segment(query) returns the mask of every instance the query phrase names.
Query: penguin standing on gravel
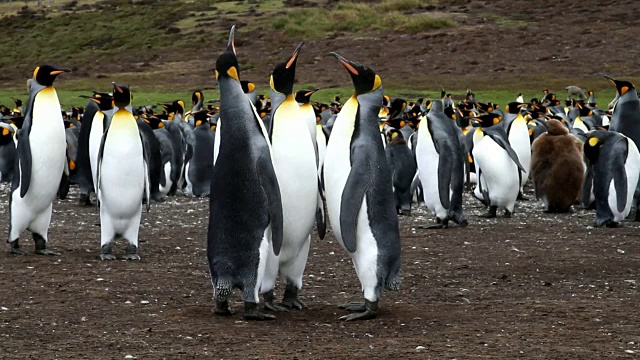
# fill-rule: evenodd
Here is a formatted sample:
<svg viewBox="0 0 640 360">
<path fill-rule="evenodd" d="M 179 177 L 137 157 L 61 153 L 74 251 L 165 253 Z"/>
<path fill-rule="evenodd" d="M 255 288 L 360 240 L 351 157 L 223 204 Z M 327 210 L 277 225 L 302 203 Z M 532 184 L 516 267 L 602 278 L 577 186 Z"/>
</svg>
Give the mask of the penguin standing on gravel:
<svg viewBox="0 0 640 360">
<path fill-rule="evenodd" d="M 329 217 L 335 236 L 351 257 L 364 293 L 364 303 L 343 304 L 340 308 L 357 312 L 340 318 L 344 320 L 362 320 L 376 318 L 378 309 L 378 301 L 383 287 L 392 290 L 398 290 L 400 283 L 399 275 L 400 265 L 400 242 L 398 222 L 392 188 L 391 172 L 387 163 L 379 129 L 378 118 L 383 96 L 382 79 L 370 68 L 350 61 L 336 53 L 332 53 L 350 74 L 355 88 L 355 93 L 343 106 L 335 121 L 327 147 L 324 166 L 324 179 Z"/>
<path fill-rule="evenodd" d="M 514 109 L 507 105 L 507 113 L 510 110 L 517 112 L 515 119 L 510 117 L 502 123 L 508 136 L 509 143 L 517 155 L 520 163 L 525 171 L 520 178 L 520 188 L 518 196 L 520 200 L 525 200 L 523 193 L 523 188 L 528 179 L 531 165 L 531 144 L 529 130 L 527 123 L 519 109 L 523 104 L 512 106 L 515 104 L 510 104 Z"/>
<path fill-rule="evenodd" d="M 208 113 L 205 109 L 191 114 L 195 125 L 194 129 L 190 136 L 191 138 L 188 143 L 185 170 L 186 190 L 187 194 L 197 197 L 208 196 L 210 192 L 211 183 L 211 179 L 213 172 L 213 160 L 214 134 L 210 129 L 208 118 Z"/>
<path fill-rule="evenodd" d="M 616 227 L 630 212 L 640 173 L 640 154 L 636 145 L 630 138 L 616 132 L 597 130 L 587 134 L 586 141 L 584 145 L 584 154 L 593 173 L 593 192 L 595 197 L 596 211 L 596 218 L 594 224 L 597 227 L 605 226 L 610 227 Z"/>
<path fill-rule="evenodd" d="M 22 255 L 27 254 L 20 248 L 19 241 L 20 234 L 26 230 L 32 231 L 36 255 L 60 255 L 55 252 L 47 249 L 48 233 L 52 212 L 52 203 L 57 193 L 66 168 L 66 147 L 65 128 L 56 91 L 52 85 L 58 75 L 71 70 L 50 65 L 41 65 L 34 70 L 22 128 L 16 133 L 16 145 L 18 160 L 11 188 L 10 203 L 10 223 L 8 240 L 12 253 Z"/>
<path fill-rule="evenodd" d="M 133 115 L 127 108 L 131 102 L 131 94 L 128 87 L 113 83 L 113 101 L 118 110 L 113 114 L 110 124 L 105 130 L 102 140 L 98 157 L 97 188 L 97 195 L 100 206 L 101 240 L 101 260 L 116 260 L 112 252 L 112 242 L 116 236 L 122 236 L 128 243 L 124 260 L 139 260 L 138 249 L 138 240 L 143 198 L 146 202 L 148 211 L 150 203 L 150 195 L 148 161 L 140 131 Z"/>
<path fill-rule="evenodd" d="M 224 127 L 216 129 L 220 133 L 219 149 L 215 163 L 211 186 L 207 243 L 207 256 L 216 305 L 216 315 L 232 315 L 228 298 L 235 287 L 241 289 L 244 305 L 244 319 L 249 320 L 272 320 L 274 316 L 261 313 L 258 308 L 259 294 L 269 253 L 272 249 L 275 255 L 279 255 L 283 237 L 283 217 L 280 191 L 272 160 L 271 149 L 267 132 L 251 101 L 244 95 L 239 77 L 239 67 L 234 44 L 235 25 L 231 30 L 227 48 L 216 60 L 216 75 L 220 91 L 220 118 L 224 118 Z"/>
<path fill-rule="evenodd" d="M 608 79 L 616 86 L 616 92 L 618 99 L 613 111 L 609 128 L 610 131 L 615 131 L 626 136 L 632 140 L 637 147 L 640 146 L 640 101 L 634 86 L 630 81 L 618 80 L 605 76 Z M 635 217 L 635 221 L 640 221 L 640 212 L 637 205 L 640 201 L 640 189 L 636 189 L 636 194 L 633 202 L 636 208 Z"/>
<path fill-rule="evenodd" d="M 532 145 L 532 161 L 531 172 L 536 198 L 543 200 L 546 212 L 567 212 L 578 198 L 583 183 L 585 168 L 583 162 L 579 140 L 572 136 L 563 124 L 559 120 L 551 119 L 542 123 L 548 131 L 536 139 Z"/>
<path fill-rule="evenodd" d="M 473 138 L 474 146 L 472 152 L 476 167 L 477 183 L 474 194 L 484 205 L 489 207 L 489 211 L 484 217 L 491 218 L 496 217 L 496 212 L 500 208 L 505 210 L 505 217 L 510 217 L 514 210 L 514 206 L 520 189 L 521 178 L 526 172 L 519 161 L 518 156 L 509 143 L 506 132 L 502 126 L 494 126 L 487 128 L 479 128 L 475 130 Z"/>
<path fill-rule="evenodd" d="M 437 228 L 447 228 L 449 219 L 458 224 L 465 227 L 468 223 L 463 213 L 462 204 L 462 194 L 464 189 L 465 167 L 465 151 L 461 139 L 462 134 L 454 122 L 449 119 L 443 111 L 442 101 L 434 100 L 428 113 L 424 116 L 418 129 L 418 141 L 416 149 L 416 156 L 419 179 L 425 191 L 424 195 L 425 205 L 436 217 L 437 224 L 432 227 Z"/>
<path fill-rule="evenodd" d="M 304 115 L 294 97 L 293 88 L 297 58 L 304 43 L 302 42 L 296 48 L 293 54 L 287 62 L 279 63 L 274 69 L 270 80 L 271 92 L 272 157 L 282 199 L 283 219 L 283 243 L 278 257 L 270 250 L 261 291 L 264 295 L 265 308 L 274 311 L 284 310 L 275 304 L 273 291 L 279 271 L 284 278 L 286 288 L 284 293 L 283 304 L 286 308 L 301 309 L 307 307 L 298 297 L 298 292 L 302 285 L 302 279 L 307 260 L 311 238 L 310 234 L 312 230 L 318 205 L 318 180 L 315 149 Z"/>
<path fill-rule="evenodd" d="M 392 172 L 392 177 L 397 214 L 411 215 L 411 208 L 412 198 L 411 185 L 417 170 L 415 159 L 404 138 L 402 132 L 396 129 L 391 129 L 389 133 L 388 145 L 385 148 L 387 160 Z"/>
<path fill-rule="evenodd" d="M 89 99 L 98 105 L 99 109 L 95 114 L 92 123 L 89 135 L 89 158 L 94 189 L 97 189 L 98 185 L 97 181 L 98 163 L 98 158 L 104 130 L 108 124 L 113 113 L 113 97 L 107 93 L 93 92 L 95 93 Z"/>
</svg>

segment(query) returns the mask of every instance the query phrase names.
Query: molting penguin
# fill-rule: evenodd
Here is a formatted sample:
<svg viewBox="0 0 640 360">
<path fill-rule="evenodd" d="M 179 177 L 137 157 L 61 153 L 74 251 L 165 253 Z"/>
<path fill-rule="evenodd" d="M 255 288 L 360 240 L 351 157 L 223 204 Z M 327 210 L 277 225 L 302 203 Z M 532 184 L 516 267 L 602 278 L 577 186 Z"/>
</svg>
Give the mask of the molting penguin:
<svg viewBox="0 0 640 360">
<path fill-rule="evenodd" d="M 195 125 L 195 127 L 191 135 L 191 139 L 188 143 L 187 153 L 186 157 L 188 160 L 185 166 L 186 193 L 196 197 L 209 196 L 211 185 L 211 180 L 213 173 L 213 160 L 214 134 L 210 129 L 208 118 L 208 113 L 205 109 L 192 114 Z"/>
<path fill-rule="evenodd" d="M 127 87 L 113 83 L 113 102 L 118 109 L 113 115 L 110 123 L 103 135 L 98 157 L 97 188 L 97 195 L 100 206 L 101 238 L 101 260 L 115 260 L 112 250 L 112 242 L 116 236 L 121 236 L 129 242 L 126 251 L 125 260 L 139 260 L 138 249 L 138 237 L 142 208 L 142 201 L 145 200 L 149 211 L 150 197 L 148 163 L 141 134 L 133 114 L 127 109 L 131 102 L 131 93 Z"/>
<path fill-rule="evenodd" d="M 536 139 L 533 143 L 531 174 L 535 189 L 536 198 L 543 200 L 546 212 L 564 212 L 569 211 L 571 207 L 578 199 L 583 182 L 585 169 L 583 163 L 580 143 L 575 137 L 570 135 L 568 131 L 560 121 L 552 119 L 543 123 L 548 131 Z"/>
<path fill-rule="evenodd" d="M 276 311 L 283 310 L 275 304 L 273 291 L 278 274 L 278 266 L 286 284 L 283 302 L 284 307 L 301 309 L 307 306 L 298 299 L 298 292 L 302 285 L 302 279 L 307 260 L 311 239 L 310 235 L 319 203 L 318 194 L 318 180 L 315 150 L 304 115 L 293 95 L 293 86 L 298 55 L 304 43 L 302 42 L 297 47 L 288 61 L 276 65 L 271 76 L 270 83 L 272 141 L 272 156 L 282 199 L 283 221 L 283 240 L 279 257 L 270 250 L 261 291 L 264 295 L 265 308 Z"/>
<path fill-rule="evenodd" d="M 19 235 L 26 230 L 32 231 L 36 254 L 45 255 L 60 255 L 47 249 L 48 233 L 52 211 L 52 203 L 58 191 L 66 166 L 66 148 L 65 129 L 60 109 L 60 105 L 56 91 L 52 84 L 59 74 L 71 70 L 50 65 L 41 65 L 34 70 L 22 128 L 16 133 L 17 167 L 14 172 L 10 198 L 10 221 L 8 241 L 11 246 L 11 253 L 24 255 L 26 253 L 19 247 Z"/>
<path fill-rule="evenodd" d="M 587 138 L 584 147 L 584 155 L 588 161 L 587 165 L 592 167 L 593 175 L 593 190 L 596 206 L 596 218 L 594 224 L 597 227 L 605 226 L 614 227 L 629 214 L 636 189 L 640 172 L 640 154 L 634 142 L 629 138 L 616 132 L 597 130 L 587 134 Z"/>
<path fill-rule="evenodd" d="M 244 304 L 244 318 L 248 320 L 268 320 L 276 318 L 258 311 L 259 291 L 265 271 L 267 256 L 271 249 L 278 256 L 282 244 L 283 234 L 283 218 L 280 191 L 271 156 L 271 148 L 266 130 L 253 105 L 243 92 L 239 77 L 239 67 L 234 44 L 235 25 L 231 30 L 227 48 L 216 60 L 216 75 L 220 91 L 220 117 L 225 119 L 223 127 L 216 129 L 220 132 L 219 147 L 211 184 L 207 255 L 216 305 L 216 315 L 232 315 L 228 300 L 233 288 L 240 288 Z"/>
<path fill-rule="evenodd" d="M 400 242 L 398 222 L 392 188 L 391 172 L 386 160 L 378 123 L 378 116 L 382 102 L 383 90 L 380 77 L 370 68 L 350 61 L 335 53 L 332 53 L 350 74 L 355 88 L 355 93 L 343 106 L 335 121 L 328 144 L 325 158 L 324 179 L 329 217 L 335 236 L 351 257 L 363 289 L 365 302 L 361 303 L 342 305 L 342 309 L 359 312 L 340 318 L 346 320 L 370 319 L 377 317 L 378 301 L 383 287 L 392 290 L 398 290 L 400 283 L 399 275 L 400 265 Z"/>
<path fill-rule="evenodd" d="M 449 226 L 447 221 L 451 220 L 462 226 L 467 226 L 467 221 L 464 216 L 462 206 L 462 193 L 464 188 L 465 170 L 465 151 L 462 141 L 462 131 L 444 114 L 441 100 L 434 100 L 428 113 L 421 121 L 421 125 L 418 129 L 418 141 L 416 149 L 416 156 L 420 181 L 424 189 L 424 200 L 427 207 L 436 217 L 437 223 L 434 227 L 440 228 Z"/>
<path fill-rule="evenodd" d="M 487 128 L 479 128 L 475 130 L 473 139 L 474 145 L 472 152 L 475 163 L 477 176 L 477 184 L 473 194 L 489 208 L 489 212 L 484 216 L 490 218 L 495 217 L 498 208 L 505 208 L 505 217 L 510 217 L 513 212 L 515 203 L 520 189 L 521 178 L 526 171 L 518 160 L 518 156 L 510 145 L 505 131 L 502 126 L 494 126 Z"/>
</svg>

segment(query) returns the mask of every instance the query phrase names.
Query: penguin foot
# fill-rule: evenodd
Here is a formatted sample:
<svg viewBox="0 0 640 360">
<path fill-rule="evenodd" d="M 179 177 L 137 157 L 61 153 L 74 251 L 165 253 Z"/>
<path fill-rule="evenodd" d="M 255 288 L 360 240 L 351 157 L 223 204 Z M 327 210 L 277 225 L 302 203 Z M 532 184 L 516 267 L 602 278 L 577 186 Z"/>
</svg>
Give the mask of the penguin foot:
<svg viewBox="0 0 640 360">
<path fill-rule="evenodd" d="M 264 294 L 264 309 L 268 311 L 281 312 L 286 312 L 289 310 L 286 308 L 278 305 L 274 302 L 275 298 L 273 290 L 270 290 Z"/>
<path fill-rule="evenodd" d="M 229 302 L 226 300 L 222 301 L 216 301 L 216 305 L 215 314 L 223 316 L 230 316 L 234 314 L 231 309 Z"/>
<path fill-rule="evenodd" d="M 365 299 L 365 303 L 363 304 L 364 308 L 363 312 L 358 312 L 340 317 L 340 320 L 348 321 L 363 320 L 368 320 L 373 319 L 377 317 L 378 304 L 377 300 L 372 302 Z"/>
<path fill-rule="evenodd" d="M 125 256 L 122 258 L 125 260 L 140 260 L 140 257 L 137 252 L 137 246 L 132 244 L 128 244 Z"/>
<path fill-rule="evenodd" d="M 284 294 L 282 304 L 285 308 L 292 309 L 296 309 L 300 310 L 308 308 L 298 297 L 298 290 L 295 286 L 291 285 L 287 285 Z"/>
<path fill-rule="evenodd" d="M 277 318 L 272 315 L 260 313 L 258 310 L 258 303 L 246 302 L 245 301 L 244 306 L 243 320 L 256 321 L 274 320 Z"/>
<path fill-rule="evenodd" d="M 509 212 L 511 211 L 505 209 L 504 216 L 504 218 L 511 218 L 512 214 L 512 212 Z"/>
<path fill-rule="evenodd" d="M 35 244 L 35 254 L 41 255 L 52 256 L 60 256 L 60 253 L 47 249 L 46 245 L 46 241 L 41 235 L 34 233 L 33 236 Z"/>
<path fill-rule="evenodd" d="M 152 201 L 157 203 L 161 203 L 165 202 L 165 199 L 163 198 L 161 194 L 157 193 L 151 195 L 151 199 Z"/>
<path fill-rule="evenodd" d="M 497 206 L 490 206 L 489 210 L 486 214 L 480 215 L 480 217 L 489 218 L 495 218 L 497 215 Z"/>
<path fill-rule="evenodd" d="M 366 311 L 366 304 L 361 302 L 354 302 L 352 303 L 342 304 L 338 306 L 338 308 L 343 310 L 357 312 L 361 312 Z"/>
<path fill-rule="evenodd" d="M 80 197 L 78 202 L 79 206 L 93 206 L 93 204 L 90 199 L 90 196 L 87 194 L 80 194 Z"/>
<path fill-rule="evenodd" d="M 116 256 L 112 253 L 111 243 L 107 243 L 107 244 L 102 245 L 100 259 L 104 261 L 111 261 L 116 260 Z"/>
<path fill-rule="evenodd" d="M 11 254 L 18 255 L 27 255 L 28 253 L 20 248 L 19 244 L 18 239 L 17 239 L 9 243 L 11 244 L 10 250 Z"/>
<path fill-rule="evenodd" d="M 426 225 L 421 226 L 421 228 L 426 229 L 441 229 L 447 227 L 442 223 L 436 223 L 438 224 Z"/>
<path fill-rule="evenodd" d="M 525 201 L 529 201 L 529 198 L 525 197 L 523 193 L 524 192 L 519 192 L 517 198 L 517 200 Z"/>
</svg>

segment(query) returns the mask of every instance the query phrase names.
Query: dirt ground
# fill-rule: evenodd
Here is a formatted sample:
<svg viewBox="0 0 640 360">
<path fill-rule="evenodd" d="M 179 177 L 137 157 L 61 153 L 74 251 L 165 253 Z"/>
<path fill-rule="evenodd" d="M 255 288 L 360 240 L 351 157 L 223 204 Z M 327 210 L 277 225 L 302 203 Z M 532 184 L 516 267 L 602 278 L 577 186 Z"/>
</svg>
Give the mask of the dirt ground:
<svg viewBox="0 0 640 360">
<path fill-rule="evenodd" d="M 11 256 L 7 245 L 0 253 L 0 359 L 98 358 L 122 359 L 129 355 L 139 359 L 190 358 L 251 359 L 356 359 L 379 358 L 416 359 L 471 358 L 582 359 L 633 358 L 640 354 L 640 305 L 637 287 L 640 251 L 637 245 L 638 224 L 628 223 L 617 229 L 592 229 L 593 213 L 582 210 L 560 215 L 544 214 L 538 201 L 519 202 L 513 218 L 486 220 L 477 216 L 486 210 L 467 194 L 464 207 L 471 223 L 467 228 L 428 230 L 418 227 L 432 221 L 422 209 L 402 219 L 402 289 L 398 292 L 384 292 L 378 319 L 347 324 L 336 319 L 344 313 L 336 305 L 361 299 L 358 281 L 346 252 L 336 242 L 330 230 L 324 241 L 314 237 L 301 297 L 309 309 L 279 314 L 274 322 L 244 322 L 238 314 L 231 317 L 215 317 L 206 256 L 207 200 L 173 197 L 143 216 L 139 262 L 103 262 L 99 260 L 99 220 L 96 208 L 82 208 L 77 205 L 77 192 L 73 190 L 68 200 L 55 202 L 50 247 L 62 252 L 62 257 Z M 2 188 L 0 234 L 8 233 L 7 187 Z M 234 292 L 234 309 L 241 310 L 238 291 Z M 124 253 L 124 244 L 118 244 L 116 254 Z M 33 243 L 29 238 L 24 246 L 32 250 Z"/>
</svg>

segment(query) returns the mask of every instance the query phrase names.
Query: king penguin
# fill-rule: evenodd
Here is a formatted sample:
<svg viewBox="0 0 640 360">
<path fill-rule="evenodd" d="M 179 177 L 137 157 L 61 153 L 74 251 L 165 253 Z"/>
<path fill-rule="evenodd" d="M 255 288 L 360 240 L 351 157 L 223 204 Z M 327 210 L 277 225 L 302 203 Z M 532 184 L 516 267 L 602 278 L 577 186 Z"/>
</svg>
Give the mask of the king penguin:
<svg viewBox="0 0 640 360">
<path fill-rule="evenodd" d="M 503 127 L 498 125 L 487 128 L 479 128 L 475 130 L 473 138 L 474 146 L 472 152 L 476 166 L 477 184 L 473 194 L 489 208 L 489 212 L 484 216 L 490 218 L 496 217 L 496 213 L 499 208 L 505 209 L 505 217 L 510 217 L 514 210 L 514 206 L 520 189 L 521 178 L 526 172 L 520 162 L 516 153 L 509 143 L 506 132 Z"/>
<path fill-rule="evenodd" d="M 15 167 L 16 151 L 14 140 L 14 135 L 17 129 L 14 125 L 0 121 L 0 183 L 9 182 L 13 179 L 13 175 Z"/>
<path fill-rule="evenodd" d="M 210 192 L 212 172 L 213 172 L 213 158 L 214 134 L 210 129 L 208 118 L 208 112 L 205 110 L 201 110 L 191 114 L 195 127 L 191 135 L 191 139 L 188 143 L 185 170 L 186 190 L 187 194 L 197 197 L 208 196 Z"/>
<path fill-rule="evenodd" d="M 94 92 L 93 96 L 89 99 L 98 105 L 99 109 L 95 114 L 92 123 L 89 136 L 89 158 L 94 190 L 98 187 L 97 181 L 98 161 L 98 156 L 104 130 L 108 125 L 113 114 L 113 97 L 107 93 Z"/>
<path fill-rule="evenodd" d="M 584 147 L 584 155 L 588 161 L 587 165 L 592 167 L 593 177 L 593 193 L 595 197 L 596 211 L 596 218 L 594 224 L 597 227 L 605 226 L 610 227 L 616 227 L 630 212 L 634 195 L 637 187 L 640 171 L 640 154 L 636 145 L 629 137 L 613 131 L 596 130 L 588 133 Z"/>
<path fill-rule="evenodd" d="M 259 292 L 264 277 L 268 254 L 271 250 L 279 256 L 283 237 L 283 217 L 280 191 L 272 160 L 271 147 L 267 132 L 251 101 L 244 95 L 239 76 L 239 67 L 234 44 L 235 25 L 231 29 L 227 49 L 216 59 L 216 75 L 220 91 L 220 118 L 225 120 L 223 127 L 219 128 L 219 147 L 211 184 L 207 246 L 207 256 L 216 305 L 216 315 L 231 315 L 229 296 L 234 288 L 240 288 L 244 305 L 244 319 L 249 320 L 272 320 L 274 316 L 261 313 L 258 308 Z"/>
<path fill-rule="evenodd" d="M 427 207 L 436 217 L 437 224 L 431 228 L 447 228 L 449 219 L 464 227 L 468 224 L 462 210 L 462 194 L 464 189 L 465 171 L 465 150 L 461 130 L 444 114 L 442 101 L 434 100 L 430 106 L 429 112 L 424 116 L 418 129 L 418 141 L 416 149 L 416 157 L 420 181 L 424 188 L 424 200 Z"/>
<path fill-rule="evenodd" d="M 23 255 L 27 253 L 20 249 L 19 240 L 20 234 L 26 230 L 32 231 L 36 254 L 45 255 L 60 255 L 55 252 L 47 249 L 48 233 L 52 212 L 52 203 L 57 193 L 66 168 L 66 147 L 65 128 L 60 110 L 60 105 L 56 91 L 52 84 L 59 74 L 70 71 L 69 69 L 48 65 L 41 65 L 34 70 L 22 128 L 16 134 L 16 141 L 18 165 L 14 172 L 10 198 L 10 221 L 8 241 L 11 246 L 11 253 Z"/>
<path fill-rule="evenodd" d="M 270 79 L 271 97 L 272 147 L 273 161 L 282 199 L 283 219 L 283 239 L 280 253 L 278 257 L 270 250 L 261 291 L 264 295 L 265 309 L 276 311 L 284 310 L 274 303 L 274 289 L 279 270 L 284 279 L 286 287 L 282 304 L 287 308 L 301 309 L 307 307 L 298 297 L 298 292 L 302 285 L 302 279 L 307 260 L 311 238 L 310 234 L 313 226 L 318 205 L 318 180 L 315 150 L 305 117 L 293 95 L 293 89 L 297 59 L 304 42 L 301 42 L 296 48 L 292 56 L 285 62 L 276 65 Z"/>
<path fill-rule="evenodd" d="M 335 56 L 350 75 L 354 84 L 355 92 L 343 106 L 335 121 L 327 147 L 324 168 L 324 175 L 328 213 L 335 236 L 351 257 L 364 293 L 364 303 L 344 304 L 340 308 L 356 312 L 340 318 L 344 320 L 362 320 L 376 318 L 378 309 L 378 301 L 383 287 L 392 290 L 398 290 L 400 285 L 399 273 L 400 267 L 400 238 L 393 191 L 391 174 L 380 135 L 378 116 L 382 102 L 383 91 L 381 78 L 372 69 L 348 60 L 336 53 L 330 53 Z"/>
<path fill-rule="evenodd" d="M 98 158 L 98 169 L 97 176 L 98 182 L 97 195 L 100 206 L 101 240 L 101 252 L 100 259 L 105 260 L 115 260 L 112 250 L 112 242 L 116 236 L 122 236 L 128 243 L 124 260 L 139 260 L 138 249 L 138 238 L 142 208 L 142 201 L 146 199 L 147 211 L 149 210 L 150 200 L 149 172 L 148 163 L 141 134 L 133 114 L 127 109 L 131 102 L 131 93 L 128 87 L 113 83 L 113 102 L 118 109 L 113 115 L 110 123 L 103 134 Z"/>
<path fill-rule="evenodd" d="M 78 140 L 76 162 L 78 173 L 78 183 L 80 191 L 79 205 L 84 206 L 91 205 L 90 194 L 96 191 L 94 189 L 89 154 L 89 138 L 93 119 L 96 113 L 100 110 L 98 104 L 91 100 L 89 96 L 81 96 L 89 99 L 82 117 L 82 124 Z"/>
</svg>

